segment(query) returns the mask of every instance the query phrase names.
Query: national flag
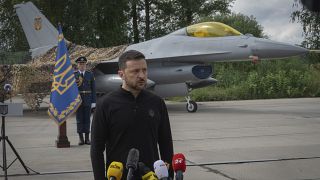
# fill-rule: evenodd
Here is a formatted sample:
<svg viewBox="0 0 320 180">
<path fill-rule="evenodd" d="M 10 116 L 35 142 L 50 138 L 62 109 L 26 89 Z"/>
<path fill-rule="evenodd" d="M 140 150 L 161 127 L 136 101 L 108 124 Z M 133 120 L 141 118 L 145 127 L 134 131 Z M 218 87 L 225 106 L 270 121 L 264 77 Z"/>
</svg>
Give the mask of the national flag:
<svg viewBox="0 0 320 180">
<path fill-rule="evenodd" d="M 58 28 L 59 33 L 57 51 L 54 70 L 53 79 L 51 90 L 50 101 L 48 112 L 49 116 L 59 125 L 66 121 L 67 118 L 75 112 L 81 103 L 81 99 L 75 79 L 74 73 L 67 50 L 67 48 L 62 31 L 61 24 Z"/>
</svg>

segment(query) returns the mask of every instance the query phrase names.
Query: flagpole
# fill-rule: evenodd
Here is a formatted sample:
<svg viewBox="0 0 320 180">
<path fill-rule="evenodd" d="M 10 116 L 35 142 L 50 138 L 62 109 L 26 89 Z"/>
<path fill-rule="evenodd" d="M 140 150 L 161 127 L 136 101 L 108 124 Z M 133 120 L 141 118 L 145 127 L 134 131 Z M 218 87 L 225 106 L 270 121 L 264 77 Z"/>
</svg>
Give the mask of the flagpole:
<svg viewBox="0 0 320 180">
<path fill-rule="evenodd" d="M 68 148 L 70 147 L 70 143 L 67 136 L 67 124 L 65 120 L 59 127 L 58 130 L 58 134 L 56 142 L 56 147 L 59 148 Z"/>
<path fill-rule="evenodd" d="M 67 133 L 67 124 L 65 120 L 59 127 L 58 125 L 58 134 L 56 142 L 56 147 L 59 148 L 69 148 L 70 146 L 70 141 L 68 140 Z M 58 26 L 61 27 L 61 23 L 59 22 L 58 21 Z"/>
<path fill-rule="evenodd" d="M 70 143 L 67 136 L 67 126 L 66 122 L 67 118 L 71 116 L 77 110 L 80 105 L 82 100 L 81 100 L 75 80 L 70 59 L 68 55 L 67 48 L 62 31 L 61 25 L 59 22 L 58 29 L 59 34 L 58 39 L 57 53 L 55 61 L 55 67 L 53 75 L 53 81 L 51 89 L 50 100 L 48 111 L 49 116 L 58 124 L 58 134 L 56 142 L 56 148 L 66 148 L 70 147 Z"/>
</svg>

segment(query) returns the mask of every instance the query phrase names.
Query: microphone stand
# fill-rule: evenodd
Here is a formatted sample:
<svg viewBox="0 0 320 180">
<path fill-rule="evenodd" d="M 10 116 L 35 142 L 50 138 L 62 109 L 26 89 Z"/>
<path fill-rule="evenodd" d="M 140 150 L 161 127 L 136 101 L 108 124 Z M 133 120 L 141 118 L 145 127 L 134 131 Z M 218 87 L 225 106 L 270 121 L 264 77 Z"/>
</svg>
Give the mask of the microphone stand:
<svg viewBox="0 0 320 180">
<path fill-rule="evenodd" d="M 11 142 L 10 141 L 8 137 L 5 133 L 5 119 L 6 115 L 8 112 L 8 105 L 6 104 L 1 104 L 0 107 L 0 113 L 2 117 L 1 132 L 0 141 L 2 141 L 2 146 L 3 164 L 2 166 L 0 165 L 1 168 L 3 169 L 4 173 L 5 180 L 9 179 L 8 178 L 7 175 L 8 177 L 7 171 L 12 164 L 18 159 L 24 168 L 27 173 L 30 174 L 30 173 L 27 167 L 21 158 Z M 9 144 L 12 150 L 16 156 L 16 159 L 12 161 L 9 165 L 7 165 L 6 146 L 6 142 Z"/>
</svg>

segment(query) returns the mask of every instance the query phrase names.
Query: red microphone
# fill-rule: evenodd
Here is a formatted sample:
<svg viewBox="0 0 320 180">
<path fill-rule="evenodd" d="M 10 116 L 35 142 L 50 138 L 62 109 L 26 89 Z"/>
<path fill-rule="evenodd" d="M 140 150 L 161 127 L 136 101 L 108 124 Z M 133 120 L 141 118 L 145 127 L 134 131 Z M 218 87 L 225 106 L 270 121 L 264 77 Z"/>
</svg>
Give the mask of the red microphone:
<svg viewBox="0 0 320 180">
<path fill-rule="evenodd" d="M 173 169 L 176 173 L 176 180 L 183 180 L 183 172 L 185 172 L 186 168 L 186 164 L 184 155 L 181 153 L 179 153 L 174 155 L 172 161 Z"/>
</svg>

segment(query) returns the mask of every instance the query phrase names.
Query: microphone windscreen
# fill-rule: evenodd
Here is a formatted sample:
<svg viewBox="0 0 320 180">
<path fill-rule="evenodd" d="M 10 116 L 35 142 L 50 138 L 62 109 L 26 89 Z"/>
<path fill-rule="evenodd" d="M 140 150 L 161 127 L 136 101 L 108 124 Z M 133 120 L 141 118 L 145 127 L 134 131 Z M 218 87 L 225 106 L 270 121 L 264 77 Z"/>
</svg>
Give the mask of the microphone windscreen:
<svg viewBox="0 0 320 180">
<path fill-rule="evenodd" d="M 186 168 L 186 164 L 184 155 L 181 153 L 177 153 L 179 154 L 175 154 L 173 157 L 172 162 L 173 169 L 175 172 L 179 170 L 183 172 L 185 172 Z"/>
<path fill-rule="evenodd" d="M 113 161 L 109 166 L 107 172 L 107 177 L 109 180 L 111 176 L 112 177 L 116 178 L 116 180 L 121 180 L 121 179 L 123 172 L 123 164 L 120 162 Z"/>
<path fill-rule="evenodd" d="M 130 150 L 127 157 L 126 167 L 127 169 L 132 168 L 134 170 L 138 169 L 137 168 L 137 164 L 139 160 L 139 151 L 137 149 L 133 148 L 131 149 Z"/>
<path fill-rule="evenodd" d="M 158 161 L 154 162 L 154 169 L 156 176 L 157 174 L 158 179 L 166 178 L 170 175 L 168 175 L 168 170 L 166 164 L 161 160 L 156 160 Z"/>
<path fill-rule="evenodd" d="M 152 170 L 146 166 L 143 162 L 139 162 L 138 164 L 139 170 L 139 172 L 142 176 L 146 174 Z"/>
<path fill-rule="evenodd" d="M 11 91 L 12 89 L 12 85 L 10 84 L 5 84 L 4 86 L 4 90 L 7 92 Z"/>
<path fill-rule="evenodd" d="M 142 180 L 158 180 L 158 179 L 155 173 L 151 171 L 147 173 L 142 176 Z"/>
</svg>

